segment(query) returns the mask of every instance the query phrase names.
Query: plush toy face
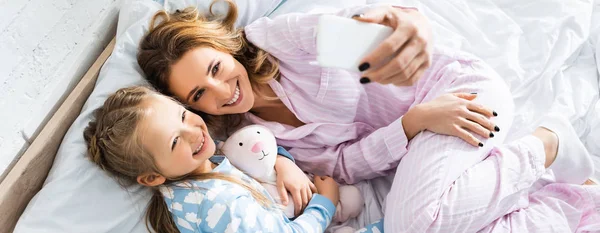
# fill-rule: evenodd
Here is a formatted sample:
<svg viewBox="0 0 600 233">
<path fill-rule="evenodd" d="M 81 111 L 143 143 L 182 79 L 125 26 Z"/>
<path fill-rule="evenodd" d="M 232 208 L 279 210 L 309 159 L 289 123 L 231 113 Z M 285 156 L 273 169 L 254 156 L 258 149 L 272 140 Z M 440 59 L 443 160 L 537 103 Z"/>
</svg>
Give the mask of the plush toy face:
<svg viewBox="0 0 600 233">
<path fill-rule="evenodd" d="M 253 178 L 264 181 L 274 173 L 274 167 L 277 156 L 277 147 L 276 140 L 271 131 L 264 127 L 259 125 L 249 125 L 237 131 L 226 140 L 221 148 L 221 150 L 233 165 Z"/>
</svg>

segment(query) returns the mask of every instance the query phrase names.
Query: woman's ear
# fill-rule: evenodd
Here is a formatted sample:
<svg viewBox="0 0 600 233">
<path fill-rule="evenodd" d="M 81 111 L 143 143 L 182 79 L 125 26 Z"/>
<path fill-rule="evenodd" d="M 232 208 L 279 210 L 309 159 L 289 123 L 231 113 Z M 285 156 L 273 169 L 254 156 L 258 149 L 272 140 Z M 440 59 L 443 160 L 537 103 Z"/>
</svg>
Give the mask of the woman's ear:
<svg viewBox="0 0 600 233">
<path fill-rule="evenodd" d="M 137 178 L 137 182 L 142 185 L 147 186 L 154 187 L 163 184 L 166 180 L 167 179 L 163 176 L 159 174 L 155 173 L 145 173 L 143 174 L 138 176 Z"/>
</svg>

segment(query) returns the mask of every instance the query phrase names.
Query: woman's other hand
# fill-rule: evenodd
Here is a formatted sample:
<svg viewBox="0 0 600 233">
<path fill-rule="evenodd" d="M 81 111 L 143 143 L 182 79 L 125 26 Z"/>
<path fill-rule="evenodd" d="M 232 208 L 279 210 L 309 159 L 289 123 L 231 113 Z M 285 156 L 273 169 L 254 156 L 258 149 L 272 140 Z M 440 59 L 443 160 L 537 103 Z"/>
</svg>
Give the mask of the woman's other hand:
<svg viewBox="0 0 600 233">
<path fill-rule="evenodd" d="M 494 133 L 500 130 L 496 124 L 492 122 L 490 118 L 498 115 L 495 111 L 472 101 L 478 95 L 465 93 L 452 93 L 442 95 L 431 101 L 417 105 L 409 110 L 403 117 L 403 125 L 408 138 L 411 139 L 418 133 L 423 130 L 428 130 L 440 134 L 456 136 L 464 140 L 474 146 L 483 146 L 483 143 L 472 134 L 474 133 L 484 138 L 494 137 Z"/>
</svg>

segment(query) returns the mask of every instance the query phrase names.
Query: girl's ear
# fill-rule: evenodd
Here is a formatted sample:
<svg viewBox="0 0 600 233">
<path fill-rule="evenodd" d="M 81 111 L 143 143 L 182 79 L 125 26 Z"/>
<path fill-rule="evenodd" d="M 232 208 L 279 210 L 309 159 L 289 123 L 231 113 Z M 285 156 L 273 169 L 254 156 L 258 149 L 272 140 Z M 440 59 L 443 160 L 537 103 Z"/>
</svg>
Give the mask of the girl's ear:
<svg viewBox="0 0 600 233">
<path fill-rule="evenodd" d="M 162 185 L 166 180 L 167 179 L 163 176 L 159 174 L 155 173 L 145 173 L 143 174 L 138 176 L 137 178 L 137 182 L 142 185 L 146 186 L 153 187 L 160 185 Z"/>
</svg>

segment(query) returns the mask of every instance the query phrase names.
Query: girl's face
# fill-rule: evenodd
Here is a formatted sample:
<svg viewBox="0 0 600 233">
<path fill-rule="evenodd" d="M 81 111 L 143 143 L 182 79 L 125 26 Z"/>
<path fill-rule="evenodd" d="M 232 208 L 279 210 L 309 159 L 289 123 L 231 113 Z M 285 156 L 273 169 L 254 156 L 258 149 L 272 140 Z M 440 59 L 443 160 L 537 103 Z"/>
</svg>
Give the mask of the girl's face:
<svg viewBox="0 0 600 233">
<path fill-rule="evenodd" d="M 190 51 L 184 54 L 184 56 L 171 67 L 171 73 L 168 82 L 171 92 L 182 102 L 199 111 L 214 115 L 235 114 L 248 112 L 252 107 L 254 103 L 254 97 L 246 68 L 231 55 L 211 48 L 201 47 Z"/>
<path fill-rule="evenodd" d="M 152 155 L 161 174 L 157 176 L 176 177 L 192 173 L 196 174 L 210 172 L 212 169 L 211 163 L 208 159 L 215 153 L 215 144 L 209 135 L 207 127 L 201 117 L 187 110 L 179 104 L 172 100 L 164 96 L 156 95 L 144 101 L 143 104 L 147 110 L 145 115 L 138 126 L 138 136 L 144 149 Z"/>
</svg>

